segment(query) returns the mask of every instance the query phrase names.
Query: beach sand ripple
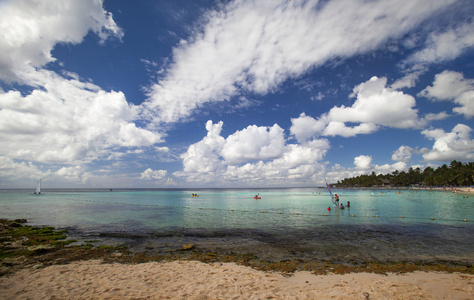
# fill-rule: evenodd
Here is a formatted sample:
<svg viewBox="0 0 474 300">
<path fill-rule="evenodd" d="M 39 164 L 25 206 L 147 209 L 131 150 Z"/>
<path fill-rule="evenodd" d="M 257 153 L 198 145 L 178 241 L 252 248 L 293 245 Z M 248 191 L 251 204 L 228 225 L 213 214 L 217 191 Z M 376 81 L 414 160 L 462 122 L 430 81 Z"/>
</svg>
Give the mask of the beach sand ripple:
<svg viewBox="0 0 474 300">
<path fill-rule="evenodd" d="M 400 275 L 393 274 L 385 275 L 358 273 L 339 275 L 315 275 L 308 272 L 298 272 L 289 277 L 276 273 L 267 273 L 231 263 L 218 263 L 208 264 L 192 261 L 177 261 L 161 263 L 149 263 L 133 265 L 119 264 L 103 264 L 98 260 L 91 260 L 62 265 L 55 265 L 40 269 L 24 269 L 8 277 L 0 278 L 0 299 L 368 299 L 473 299 L 474 291 L 474 275 L 417 272 Z"/>
</svg>

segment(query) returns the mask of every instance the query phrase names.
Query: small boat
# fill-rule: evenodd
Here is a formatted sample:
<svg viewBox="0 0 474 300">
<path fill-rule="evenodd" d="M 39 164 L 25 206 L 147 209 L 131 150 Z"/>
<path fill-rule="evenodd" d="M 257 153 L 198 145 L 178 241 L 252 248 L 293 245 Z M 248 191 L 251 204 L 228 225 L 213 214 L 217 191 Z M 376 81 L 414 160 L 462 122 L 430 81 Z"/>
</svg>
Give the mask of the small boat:
<svg viewBox="0 0 474 300">
<path fill-rule="evenodd" d="M 261 197 L 257 196 L 255 196 L 254 199 L 261 199 Z"/>
<path fill-rule="evenodd" d="M 38 184 L 36 190 L 34 194 L 38 194 L 37 195 L 41 194 L 41 178 L 38 182 Z"/>
</svg>

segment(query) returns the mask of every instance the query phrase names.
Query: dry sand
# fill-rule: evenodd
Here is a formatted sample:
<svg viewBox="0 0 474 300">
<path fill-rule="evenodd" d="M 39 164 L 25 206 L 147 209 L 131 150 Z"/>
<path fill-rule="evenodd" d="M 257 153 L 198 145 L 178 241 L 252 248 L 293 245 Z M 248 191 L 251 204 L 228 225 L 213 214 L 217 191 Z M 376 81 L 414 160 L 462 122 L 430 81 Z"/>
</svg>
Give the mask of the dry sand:
<svg viewBox="0 0 474 300">
<path fill-rule="evenodd" d="M 474 188 L 466 187 L 446 187 L 442 188 L 439 187 L 435 188 L 429 188 L 429 190 L 438 191 L 449 193 L 452 193 L 453 191 L 460 192 L 460 193 L 474 195 Z"/>
<path fill-rule="evenodd" d="M 368 299 L 474 299 L 474 275 L 418 272 L 400 275 L 390 274 L 388 276 L 364 273 L 358 273 L 342 275 L 315 275 L 308 272 L 298 272 L 289 278 L 276 273 L 267 273 L 231 263 L 218 263 L 208 264 L 191 261 L 177 261 L 161 263 L 150 263 L 133 265 L 117 264 L 102 264 L 97 260 L 72 263 L 68 265 L 56 265 L 41 269 L 24 269 L 7 278 L 0 278 L 0 299 L 7 299 Z"/>
</svg>

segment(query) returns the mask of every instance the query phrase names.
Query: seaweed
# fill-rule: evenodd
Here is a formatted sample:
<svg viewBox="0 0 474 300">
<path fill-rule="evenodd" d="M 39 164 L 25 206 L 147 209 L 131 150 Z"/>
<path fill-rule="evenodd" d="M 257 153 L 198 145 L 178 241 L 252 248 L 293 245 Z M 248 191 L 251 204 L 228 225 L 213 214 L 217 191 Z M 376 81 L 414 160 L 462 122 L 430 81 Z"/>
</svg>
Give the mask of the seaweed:
<svg viewBox="0 0 474 300">
<path fill-rule="evenodd" d="M 117 246 L 93 245 L 99 240 L 87 241 L 80 245 L 69 245 L 76 240 L 67 240 L 67 230 L 56 230 L 52 227 L 35 227 L 24 225 L 27 220 L 11 221 L 0 219 L 0 277 L 26 267 L 40 268 L 55 264 L 65 264 L 76 261 L 83 260 L 99 259 L 106 263 L 115 262 L 129 264 L 183 260 L 199 261 L 204 263 L 231 262 L 268 272 L 278 272 L 288 276 L 297 271 L 309 271 L 314 274 L 321 275 L 330 273 L 341 274 L 360 272 L 369 272 L 378 274 L 397 273 L 407 273 L 417 271 L 432 271 L 452 273 L 456 272 L 468 274 L 474 274 L 474 268 L 471 263 L 454 261 L 416 261 L 394 262 L 358 261 L 338 262 L 319 260 L 305 260 L 301 259 L 274 261 L 263 260 L 253 253 L 214 252 L 201 249 L 195 244 L 185 244 L 180 248 L 163 253 L 156 254 L 132 252 L 124 245 Z"/>
</svg>

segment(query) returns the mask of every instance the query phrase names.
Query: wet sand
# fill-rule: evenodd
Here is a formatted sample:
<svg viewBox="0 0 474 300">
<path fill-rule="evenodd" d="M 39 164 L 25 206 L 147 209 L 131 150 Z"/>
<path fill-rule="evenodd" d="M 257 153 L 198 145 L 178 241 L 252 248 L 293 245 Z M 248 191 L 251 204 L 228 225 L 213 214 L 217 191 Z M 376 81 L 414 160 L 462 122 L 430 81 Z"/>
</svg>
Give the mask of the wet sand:
<svg viewBox="0 0 474 300">
<path fill-rule="evenodd" d="M 6 277 L 0 278 L 0 299 L 218 299 L 434 299 L 472 299 L 474 295 L 474 275 L 431 272 L 417 272 L 398 275 L 396 274 L 380 275 L 369 273 L 356 273 L 341 275 L 315 275 L 308 272 L 297 272 L 290 277 L 279 274 L 259 271 L 232 263 L 213 263 L 209 264 L 193 261 L 156 262 L 132 265 L 126 264 L 102 264 L 100 260 L 91 260 L 62 265 L 55 265 L 40 269 L 24 269 Z"/>
<path fill-rule="evenodd" d="M 471 195 L 474 195 L 474 188 L 458 188 L 457 191 L 463 193 Z"/>
</svg>

